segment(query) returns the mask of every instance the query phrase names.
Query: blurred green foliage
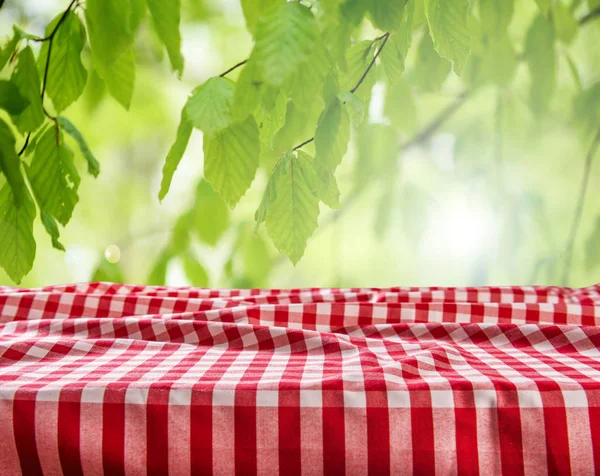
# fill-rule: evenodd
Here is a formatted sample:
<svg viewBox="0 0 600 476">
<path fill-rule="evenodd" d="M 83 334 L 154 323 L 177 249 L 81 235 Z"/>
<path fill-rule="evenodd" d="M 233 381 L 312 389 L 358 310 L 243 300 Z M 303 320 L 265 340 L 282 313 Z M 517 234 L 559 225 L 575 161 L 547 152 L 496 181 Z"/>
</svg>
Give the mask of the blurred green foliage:
<svg viewBox="0 0 600 476">
<path fill-rule="evenodd" d="M 86 280 L 235 287 L 344 286 L 499 284 L 586 284 L 599 281 L 600 210 L 595 199 L 598 172 L 594 162 L 600 140 L 600 9 L 598 1 L 470 0 L 313 0 L 299 1 L 98 0 L 74 1 L 8 0 L 0 11 L 0 30 L 6 38 L 0 49 L 0 265 L 0 283 L 29 286 Z M 111 243 L 121 248 L 121 262 L 111 265 L 102 254 Z"/>
</svg>

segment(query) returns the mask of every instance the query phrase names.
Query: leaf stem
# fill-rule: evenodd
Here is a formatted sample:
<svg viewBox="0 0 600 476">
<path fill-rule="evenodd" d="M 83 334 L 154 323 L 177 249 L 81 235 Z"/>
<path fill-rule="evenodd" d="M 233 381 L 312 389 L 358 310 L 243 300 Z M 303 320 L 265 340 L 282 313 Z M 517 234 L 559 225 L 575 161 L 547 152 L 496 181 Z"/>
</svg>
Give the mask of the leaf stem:
<svg viewBox="0 0 600 476">
<path fill-rule="evenodd" d="M 577 202 L 576 209 L 571 228 L 565 254 L 565 264 L 562 277 L 562 285 L 565 286 L 568 282 L 573 255 L 573 251 L 582 217 L 585 201 L 591 170 L 593 159 L 600 144 L 600 128 L 594 138 L 587 153 Z"/>
<path fill-rule="evenodd" d="M 390 34 L 391 33 L 387 32 L 385 34 L 372 40 L 372 44 L 376 42 L 383 39 L 383 41 L 381 45 L 378 49 L 373 58 L 360 78 L 354 87 L 349 92 L 353 94 L 359 88 L 374 65 L 379 55 L 385 46 Z M 314 136 L 296 146 L 292 148 L 293 151 L 297 150 L 306 145 L 314 141 Z"/>
<path fill-rule="evenodd" d="M 248 59 L 246 59 L 236 64 L 225 71 L 219 75 L 219 77 L 223 77 L 227 75 L 229 73 L 242 66 L 248 62 Z"/>
</svg>

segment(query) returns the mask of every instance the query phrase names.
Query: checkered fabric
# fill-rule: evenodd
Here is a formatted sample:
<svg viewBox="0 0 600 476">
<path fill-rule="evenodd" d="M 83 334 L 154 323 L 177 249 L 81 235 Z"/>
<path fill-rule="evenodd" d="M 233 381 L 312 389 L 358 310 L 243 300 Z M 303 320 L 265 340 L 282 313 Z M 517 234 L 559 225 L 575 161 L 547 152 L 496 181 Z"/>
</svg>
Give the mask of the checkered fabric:
<svg viewBox="0 0 600 476">
<path fill-rule="evenodd" d="M 91 283 L 31 289 L 0 288 L 0 474 L 128 474 L 407 474 L 598 474 L 600 470 L 600 285 L 582 289 L 532 287 L 246 290 L 218 290 Z"/>
</svg>

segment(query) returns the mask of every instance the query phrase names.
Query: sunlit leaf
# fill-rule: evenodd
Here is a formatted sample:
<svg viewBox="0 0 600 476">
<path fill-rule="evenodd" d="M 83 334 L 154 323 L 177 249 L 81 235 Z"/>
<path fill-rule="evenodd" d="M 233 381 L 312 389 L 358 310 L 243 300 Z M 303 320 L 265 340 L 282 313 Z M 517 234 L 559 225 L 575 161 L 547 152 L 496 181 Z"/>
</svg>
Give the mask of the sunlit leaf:
<svg viewBox="0 0 600 476">
<path fill-rule="evenodd" d="M 98 69 L 99 74 L 106 84 L 107 89 L 111 96 L 117 100 L 124 108 L 128 110 L 131 104 L 135 82 L 136 72 L 135 56 L 132 48 L 128 49 L 120 56 L 105 70 Z"/>
<path fill-rule="evenodd" d="M 468 0 L 425 0 L 425 11 L 430 29 L 430 33 L 436 50 L 441 56 L 446 58 L 454 63 L 454 71 L 460 75 L 470 51 L 470 39 L 469 30 L 467 24 L 467 17 L 469 6 Z"/>
<path fill-rule="evenodd" d="M 172 178 L 185 152 L 191 135 L 193 126 L 185 116 L 185 111 L 183 110 L 181 114 L 180 122 L 177 131 L 175 141 L 171 147 L 166 158 L 162 171 L 162 177 L 161 186 L 158 197 L 162 201 L 170 189 Z"/>
<path fill-rule="evenodd" d="M 323 169 L 319 170 L 315 168 L 319 179 L 316 183 L 316 187 L 315 191 L 318 198 L 326 205 L 331 208 L 340 208 L 340 193 L 335 176 L 331 170 L 327 169 Z M 308 161 L 315 166 L 314 159 L 308 154 L 300 150 L 297 153 L 299 159 Z"/>
<path fill-rule="evenodd" d="M 80 151 L 87 163 L 89 175 L 96 177 L 100 174 L 100 165 L 99 163 L 89 148 L 85 139 L 79 130 L 67 118 L 60 116 L 58 120 L 61 129 L 74 139 L 78 146 Z"/>
<path fill-rule="evenodd" d="M 180 76 L 183 72 L 184 60 L 181 51 L 180 20 L 181 0 L 147 0 L 148 6 L 158 33 L 167 50 L 173 70 L 177 71 Z"/>
<path fill-rule="evenodd" d="M 9 186 L 12 191 L 11 197 L 14 197 L 16 207 L 21 206 L 25 199 L 25 195 L 28 194 L 22 173 L 20 167 L 21 163 L 15 149 L 15 139 L 9 127 L 4 121 L 0 119 L 0 170 L 6 178 Z"/>
<path fill-rule="evenodd" d="M 552 19 L 556 35 L 558 39 L 565 43 L 570 44 L 576 36 L 578 29 L 578 23 L 573 14 L 572 10 L 560 0 L 556 0 L 552 6 Z"/>
<path fill-rule="evenodd" d="M 298 262 L 303 255 L 307 241 L 317 227 L 317 221 L 319 214 L 319 201 L 315 193 L 318 186 L 318 178 L 311 164 L 306 160 L 293 155 L 288 155 L 278 165 L 283 171 L 277 175 L 276 189 L 277 193 L 275 200 L 271 203 L 266 216 L 266 224 L 268 233 L 278 250 L 287 256 L 294 265 Z"/>
<path fill-rule="evenodd" d="M 40 95 L 40 80 L 34 56 L 32 49 L 28 46 L 21 51 L 17 57 L 17 65 L 11 77 L 11 81 L 17 86 L 19 93 L 29 101 L 28 107 L 18 115 L 13 117 L 13 121 L 19 132 L 24 133 L 34 131 L 44 122 L 44 115 Z"/>
<path fill-rule="evenodd" d="M 85 29 L 77 14 L 70 12 L 59 27 L 53 40 L 49 62 L 46 90 L 59 114 L 80 97 L 84 90 L 87 79 L 87 72 L 81 60 L 81 53 L 86 42 L 86 34 Z M 41 70 L 45 69 L 49 48 L 49 42 L 43 42 L 39 58 Z M 49 25 L 46 31 L 47 35 L 51 34 L 62 13 Z"/>
<path fill-rule="evenodd" d="M 13 27 L 13 35 L 7 43 L 0 47 L 0 70 L 2 70 L 13 54 L 18 43 L 22 36 L 18 28 Z"/>
<path fill-rule="evenodd" d="M 297 2 L 287 2 L 277 8 L 270 10 L 259 19 L 256 31 L 256 41 L 254 50 L 252 54 L 256 61 L 266 82 L 275 86 L 281 85 L 289 76 L 297 71 L 301 63 L 308 58 L 313 46 L 316 34 L 316 25 L 313 15 L 308 8 Z"/>
<path fill-rule="evenodd" d="M 110 66 L 123 55 L 133 42 L 133 33 L 130 18 L 132 7 L 131 0 L 86 0 L 85 11 L 86 22 L 89 32 L 90 43 L 94 60 L 98 67 L 104 71 L 108 71 Z"/>
<path fill-rule="evenodd" d="M 240 0 L 248 31 L 254 35 L 259 19 L 263 14 L 271 9 L 283 4 L 286 0 Z"/>
<path fill-rule="evenodd" d="M 404 13 L 404 10 L 407 0 L 395 0 L 391 1 L 373 0 L 368 0 L 367 5 L 369 13 L 374 25 L 378 28 L 384 31 L 391 31 L 400 29 Z"/>
<path fill-rule="evenodd" d="M 504 33 L 512 20 L 514 8 L 514 0 L 504 0 L 500 1 L 494 0 L 479 0 L 479 15 L 481 22 L 481 26 L 484 31 L 489 34 L 496 35 Z"/>
<path fill-rule="evenodd" d="M 213 77 L 194 90 L 185 107 L 185 113 L 194 126 L 208 135 L 212 135 L 224 129 L 230 125 L 232 120 L 232 112 L 231 112 L 235 86 L 233 82 L 225 78 Z"/>
<path fill-rule="evenodd" d="M 289 161 L 292 153 L 289 149 L 280 157 L 278 162 L 270 175 L 259 206 L 255 214 L 256 227 L 266 220 L 267 214 L 272 205 L 277 198 L 279 181 L 282 174 L 286 173 L 286 167 L 281 166 Z"/>
<path fill-rule="evenodd" d="M 36 213 L 34 203 L 28 191 L 24 191 L 22 204 L 17 208 L 10 186 L 6 183 L 0 190 L 0 265 L 14 282 L 19 284 L 23 278 L 32 268 L 36 252 L 36 245 L 33 234 L 33 223 Z"/>
<path fill-rule="evenodd" d="M 259 163 L 260 149 L 259 130 L 253 117 L 248 117 L 245 121 L 236 123 L 209 138 L 205 136 L 204 143 L 204 175 L 207 180 L 229 206 L 233 208 L 248 189 L 254 178 Z"/>
<path fill-rule="evenodd" d="M 40 138 L 37 144 L 35 152 L 28 174 L 34 194 L 41 208 L 65 227 L 70 219 L 74 208 L 79 199 L 77 192 L 81 181 L 73 162 L 73 153 L 63 144 L 58 145 L 55 128 L 48 128 Z"/>
<path fill-rule="evenodd" d="M 65 247 L 59 242 L 60 234 L 57 224 L 54 218 L 49 215 L 43 210 L 41 210 L 41 220 L 44 227 L 47 232 L 51 238 L 52 247 L 61 251 L 65 251 Z"/>
<path fill-rule="evenodd" d="M 348 115 L 340 100 L 335 98 L 325 109 L 321 115 L 318 122 L 315 134 L 315 166 L 318 171 L 321 167 L 332 172 L 337 168 L 346 152 L 350 135 L 350 123 Z"/>
</svg>

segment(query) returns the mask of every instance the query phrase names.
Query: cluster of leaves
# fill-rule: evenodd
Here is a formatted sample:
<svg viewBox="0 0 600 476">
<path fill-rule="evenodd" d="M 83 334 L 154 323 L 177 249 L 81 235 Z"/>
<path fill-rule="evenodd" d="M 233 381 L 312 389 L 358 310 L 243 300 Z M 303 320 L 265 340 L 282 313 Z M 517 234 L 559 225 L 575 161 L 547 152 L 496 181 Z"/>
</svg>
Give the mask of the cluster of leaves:
<svg viewBox="0 0 600 476">
<path fill-rule="evenodd" d="M 208 79 L 192 92 L 183 110 L 176 140 L 166 159 L 159 199 L 165 196 L 194 127 L 204 133 L 204 178 L 232 209 L 246 193 L 261 168 L 269 178 L 255 217 L 257 226 L 264 222 L 273 244 L 295 264 L 303 255 L 307 242 L 318 226 L 320 203 L 335 209 L 341 205 L 335 172 L 347 150 L 352 127 L 358 128 L 359 153 L 355 191 L 374 175 L 383 180 L 383 191 L 379 215 L 388 214 L 400 134 L 414 132 L 416 123 L 415 88 L 421 92 L 438 91 L 452 71 L 459 77 L 467 93 L 488 85 L 509 89 L 520 63 L 525 60 L 530 76 L 529 104 L 533 113 L 539 118 L 549 109 L 556 86 L 558 41 L 568 47 L 578 32 L 579 22 L 574 16 L 580 2 L 567 6 L 563 0 L 537 0 L 538 11 L 527 31 L 522 53 L 509 33 L 515 6 L 514 0 L 503 1 L 433 0 L 326 0 L 299 2 L 241 0 L 243 12 L 254 43 L 250 57 L 219 76 Z M 379 78 L 386 86 L 385 111 L 390 124 L 363 124 L 373 87 Z M 382 33 L 373 40 L 359 41 L 355 37 L 365 19 Z M 410 84 L 404 74 L 405 62 L 414 37 L 419 38 Z M 416 135 L 414 141 L 425 140 L 439 124 Z M 599 6 L 591 0 L 586 22 Z M 407 196 L 417 197 L 421 192 L 408 186 Z M 226 77 L 243 66 L 235 82 Z M 419 210 L 414 199 L 405 209 Z M 596 110 L 583 98 L 585 111 Z M 590 121 L 592 130 L 599 126 L 595 117 Z M 418 222 L 411 229 L 422 227 Z"/>
<path fill-rule="evenodd" d="M 43 37 L 33 35 L 14 25 L 12 38 L 0 49 L 0 68 L 10 78 L 0 80 L 0 106 L 6 113 L 0 120 L 0 215 L 0 265 L 17 284 L 31 269 L 36 255 L 36 244 L 33 232 L 34 221 L 37 215 L 50 236 L 54 248 L 64 250 L 59 234 L 59 225 L 66 226 L 78 201 L 78 191 L 81 179 L 74 160 L 74 154 L 65 136 L 76 145 L 87 164 L 87 170 L 94 177 L 99 176 L 100 166 L 79 130 L 62 113 L 81 97 L 90 75 L 105 83 L 109 93 L 126 108 L 130 106 L 135 79 L 134 39 L 144 17 L 149 11 L 159 37 L 165 45 L 173 69 L 181 74 L 184 61 L 180 52 L 179 17 L 179 0 L 86 0 L 85 5 L 72 0 L 66 9 L 50 22 Z"/>
<path fill-rule="evenodd" d="M 463 103 L 484 87 L 497 88 L 500 99 L 510 93 L 520 65 L 527 67 L 530 87 L 527 101 L 534 118 L 542 118 L 550 110 L 557 85 L 559 55 L 563 54 L 580 89 L 575 100 L 575 117 L 586 138 L 600 129 L 600 82 L 584 86 L 568 50 L 582 26 L 599 17 L 599 0 L 534 0 L 478 0 L 240 0 L 247 27 L 254 41 L 251 56 L 195 88 L 182 111 L 176 138 L 165 161 L 159 199 L 165 198 L 194 128 L 203 132 L 204 178 L 198 186 L 193 206 L 181 215 L 149 278 L 151 282 L 162 283 L 170 260 L 180 259 L 191 283 L 205 285 L 208 275 L 189 246 L 192 238 L 211 246 L 219 241 L 229 226 L 229 209 L 236 206 L 259 175 L 266 175 L 266 184 L 255 214 L 255 229 L 264 222 L 269 239 L 295 264 L 302 258 L 308 241 L 317 228 L 321 207 L 340 208 L 340 196 L 335 174 L 354 137 L 357 142 L 354 187 L 349 200 L 361 193 L 368 183 L 382 184 L 375 231 L 383 233 L 395 185 L 398 154 L 407 147 L 426 141 Z M 76 139 L 93 175 L 99 168 L 77 129 L 60 114 L 82 94 L 89 71 L 106 83 L 110 95 L 129 108 L 135 75 L 134 38 L 148 10 L 174 70 L 182 74 L 179 0 L 86 0 L 85 5 L 73 0 L 66 11 L 49 25 L 44 39 L 15 28 L 14 38 L 0 51 L 0 66 L 15 67 L 10 81 L 0 82 L 0 87 L 16 94 L 0 94 L 0 107 L 8 112 L 13 123 L 0 128 L 0 168 L 7 180 L 0 192 L 0 264 L 17 283 L 30 269 L 36 249 L 31 227 L 37 210 L 56 247 L 60 247 L 57 222 L 64 226 L 73 214 L 80 179 L 62 132 Z M 418 131 L 417 102 L 422 95 L 439 91 L 450 77 L 463 88 L 456 99 L 436 118 Z M 425 211 L 419 208 L 427 193 L 406 183 L 402 208 L 408 231 L 416 240 L 423 226 Z M 260 234 L 250 238 L 250 223 L 237 230 L 236 245 L 270 261 Z M 378 81 L 383 85 L 386 122 L 373 124 L 366 120 L 373 89 Z M 510 30 L 520 2 L 530 2 L 536 13 L 524 31 L 516 34 Z M 372 40 L 361 40 L 365 24 L 377 32 Z M 17 155 L 15 135 L 22 134 L 26 144 Z M 224 272 L 234 277 L 236 264 L 229 261 Z M 38 42 L 43 45 L 36 57 L 29 44 Z M 241 264 L 247 274 L 251 263 Z"/>
</svg>

